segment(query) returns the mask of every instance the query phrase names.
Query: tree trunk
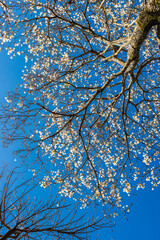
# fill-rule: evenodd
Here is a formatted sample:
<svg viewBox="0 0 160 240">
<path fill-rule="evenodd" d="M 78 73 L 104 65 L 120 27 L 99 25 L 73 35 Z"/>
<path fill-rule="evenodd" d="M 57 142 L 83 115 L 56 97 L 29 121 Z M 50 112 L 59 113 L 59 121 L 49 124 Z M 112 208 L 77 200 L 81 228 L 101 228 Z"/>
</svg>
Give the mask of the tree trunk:
<svg viewBox="0 0 160 240">
<path fill-rule="evenodd" d="M 145 5 L 143 10 L 140 13 L 136 21 L 136 26 L 130 40 L 130 46 L 128 50 L 127 62 L 129 63 L 128 67 L 126 71 L 127 72 L 132 72 L 137 63 L 139 58 L 139 54 L 140 48 L 142 44 L 146 38 L 152 27 L 152 26 L 157 25 L 158 25 L 157 30 L 157 38 L 160 39 L 160 0 L 149 0 Z"/>
</svg>

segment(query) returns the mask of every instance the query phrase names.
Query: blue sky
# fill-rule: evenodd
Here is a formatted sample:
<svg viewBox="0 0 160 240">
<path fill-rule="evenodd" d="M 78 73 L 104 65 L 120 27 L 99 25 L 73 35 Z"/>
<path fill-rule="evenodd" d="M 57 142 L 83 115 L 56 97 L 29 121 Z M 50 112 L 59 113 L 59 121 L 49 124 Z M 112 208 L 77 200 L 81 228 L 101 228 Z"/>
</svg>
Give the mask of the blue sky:
<svg viewBox="0 0 160 240">
<path fill-rule="evenodd" d="M 133 201 L 133 206 L 132 206 L 129 214 L 128 215 L 128 221 L 122 217 L 118 219 L 117 224 L 117 226 L 112 230 L 114 230 L 112 234 L 111 233 L 112 238 L 109 239 L 112 240 L 133 240 L 131 239 L 141 240 L 145 239 L 146 240 L 154 239 L 155 240 L 159 240 L 160 238 L 160 222 L 159 218 L 160 210 L 160 193 L 158 187 L 157 189 L 153 191 L 152 191 L 149 186 L 148 189 L 138 191 L 138 196 L 133 198 L 131 197 Z"/>
<path fill-rule="evenodd" d="M 160 221 L 159 217 L 160 211 L 160 189 L 158 188 L 152 191 L 150 185 L 144 190 L 138 190 L 138 196 L 132 197 L 129 198 L 129 201 L 134 203 L 128 216 L 128 221 L 121 216 L 117 218 L 117 225 L 113 228 L 113 232 L 109 229 L 104 230 L 100 235 L 98 239 L 111 240 L 144 240 L 142 239 L 149 240 L 153 239 L 156 240 L 160 240 Z M 0 91 L 0 101 L 3 102 L 7 92 L 13 90 L 21 82 L 21 78 L 24 62 L 23 57 L 18 56 L 12 60 L 9 57 L 5 52 L 0 52 L 0 64 L 1 68 L 0 75 L 1 86 Z M 15 166 L 16 162 L 14 162 L 14 158 L 11 152 L 14 150 L 14 146 L 10 146 L 6 149 L 3 149 L 1 142 L 0 145 L 0 168 L 2 168 L 4 164 L 8 163 L 11 168 Z"/>
</svg>

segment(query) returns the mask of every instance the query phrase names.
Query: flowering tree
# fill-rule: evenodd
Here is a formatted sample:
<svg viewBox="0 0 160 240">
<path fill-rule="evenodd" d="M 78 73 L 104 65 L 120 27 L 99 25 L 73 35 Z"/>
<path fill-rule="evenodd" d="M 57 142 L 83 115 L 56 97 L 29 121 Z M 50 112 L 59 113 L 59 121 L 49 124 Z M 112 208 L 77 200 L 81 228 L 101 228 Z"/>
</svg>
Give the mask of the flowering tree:
<svg viewBox="0 0 160 240">
<path fill-rule="evenodd" d="M 159 74 L 160 8 L 160 0 L 149 0 L 145 2 L 140 0 L 127 1 L 87 0 L 12 0 L 8 1 L 1 1 L 1 37 L 2 43 L 7 49 L 12 58 L 16 53 L 24 55 L 26 62 L 23 77 L 23 84 L 13 93 L 9 93 L 6 105 L 3 109 L 2 118 L 6 144 L 19 139 L 24 145 L 18 152 L 26 164 L 27 159 L 32 170 L 36 174 L 39 166 L 47 171 L 40 186 L 46 187 L 51 184 L 57 184 L 60 194 L 71 197 L 82 202 L 82 206 L 86 207 L 91 201 L 101 202 L 103 206 L 112 209 L 112 214 L 116 213 L 116 208 L 123 207 L 122 194 L 131 194 L 132 190 L 145 187 L 145 182 L 150 181 L 155 188 L 160 182 L 160 174 L 159 151 L 160 145 L 159 122 L 160 113 Z"/>
</svg>

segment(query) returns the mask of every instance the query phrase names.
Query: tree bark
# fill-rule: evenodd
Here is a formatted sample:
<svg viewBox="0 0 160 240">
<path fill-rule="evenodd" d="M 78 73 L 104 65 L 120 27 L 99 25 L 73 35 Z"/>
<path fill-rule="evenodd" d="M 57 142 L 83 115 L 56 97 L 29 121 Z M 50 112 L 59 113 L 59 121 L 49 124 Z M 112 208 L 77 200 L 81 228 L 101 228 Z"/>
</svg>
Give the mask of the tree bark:
<svg viewBox="0 0 160 240">
<path fill-rule="evenodd" d="M 137 64 L 139 59 L 139 54 L 140 48 L 150 31 L 151 29 L 154 25 L 158 25 L 157 28 L 157 38 L 160 39 L 160 0 L 149 0 L 145 5 L 143 10 L 140 13 L 136 21 L 136 26 L 130 40 L 130 46 L 128 50 L 127 57 L 128 67 L 126 71 L 126 72 L 130 72 L 133 71 L 133 70 Z"/>
</svg>

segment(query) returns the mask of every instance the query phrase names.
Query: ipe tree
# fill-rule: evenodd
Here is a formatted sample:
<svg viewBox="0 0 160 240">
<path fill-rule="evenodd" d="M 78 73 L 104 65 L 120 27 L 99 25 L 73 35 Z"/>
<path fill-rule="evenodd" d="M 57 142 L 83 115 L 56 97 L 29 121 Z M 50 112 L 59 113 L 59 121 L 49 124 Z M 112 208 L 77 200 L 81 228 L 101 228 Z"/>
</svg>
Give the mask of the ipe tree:
<svg viewBox="0 0 160 240">
<path fill-rule="evenodd" d="M 90 202 L 95 201 L 101 204 L 113 214 L 124 205 L 122 199 L 124 193 L 131 194 L 134 189 L 145 188 L 146 181 L 150 181 L 153 188 L 160 183 L 160 166 L 159 157 L 160 141 L 159 122 L 160 116 L 159 73 L 160 13 L 160 0 L 111 1 L 103 0 L 76 0 L 72 1 L 66 0 L 12 0 L 10 1 L 1 1 L 1 36 L 2 44 L 13 58 L 16 53 L 23 55 L 26 61 L 23 76 L 23 83 L 15 92 L 9 93 L 6 104 L 3 108 L 2 117 L 6 144 L 19 140 L 22 146 L 18 151 L 19 156 L 35 171 L 39 171 L 38 166 L 45 171 L 45 176 L 40 185 L 44 187 L 53 184 L 57 184 L 60 194 L 82 202 L 82 207 L 86 207 Z"/>
</svg>

